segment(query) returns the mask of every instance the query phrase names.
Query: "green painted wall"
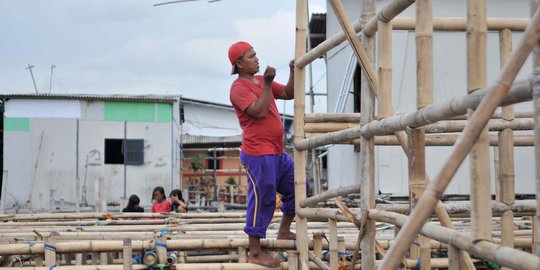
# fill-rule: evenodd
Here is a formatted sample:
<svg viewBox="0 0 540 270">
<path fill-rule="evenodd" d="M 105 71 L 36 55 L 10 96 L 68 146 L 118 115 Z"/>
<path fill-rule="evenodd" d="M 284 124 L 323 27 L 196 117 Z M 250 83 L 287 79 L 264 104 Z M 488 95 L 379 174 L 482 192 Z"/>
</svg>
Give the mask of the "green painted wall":
<svg viewBox="0 0 540 270">
<path fill-rule="evenodd" d="M 13 131 L 20 131 L 29 132 L 30 128 L 30 119 L 28 118 L 11 118 L 5 117 L 4 120 L 4 131 L 8 132 Z"/>
<path fill-rule="evenodd" d="M 104 120 L 109 121 L 122 121 L 145 122 L 170 122 L 172 119 L 172 104 L 165 104 L 159 103 L 155 103 L 133 102 L 114 102 L 108 101 L 104 103 Z"/>
<path fill-rule="evenodd" d="M 164 103 L 157 103 L 157 117 L 156 121 L 159 122 L 168 122 L 172 121 L 172 104 Z"/>
</svg>

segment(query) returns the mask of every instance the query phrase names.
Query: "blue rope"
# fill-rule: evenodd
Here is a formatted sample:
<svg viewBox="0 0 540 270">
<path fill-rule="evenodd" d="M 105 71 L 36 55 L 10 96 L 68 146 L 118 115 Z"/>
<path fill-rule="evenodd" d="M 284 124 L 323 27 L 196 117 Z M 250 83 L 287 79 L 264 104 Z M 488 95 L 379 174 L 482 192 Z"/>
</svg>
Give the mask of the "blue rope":
<svg viewBox="0 0 540 270">
<path fill-rule="evenodd" d="M 162 247 L 167 248 L 167 244 L 162 242 L 155 242 L 155 245 L 159 247 Z"/>
<path fill-rule="evenodd" d="M 56 246 L 54 244 L 44 243 L 44 248 L 49 250 L 57 252 L 56 251 Z"/>
</svg>

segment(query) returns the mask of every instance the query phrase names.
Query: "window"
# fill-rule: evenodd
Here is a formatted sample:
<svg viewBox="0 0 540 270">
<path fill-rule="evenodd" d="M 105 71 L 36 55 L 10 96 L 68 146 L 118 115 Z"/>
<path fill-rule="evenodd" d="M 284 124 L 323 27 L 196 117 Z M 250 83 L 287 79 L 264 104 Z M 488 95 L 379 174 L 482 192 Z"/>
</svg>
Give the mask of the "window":
<svg viewBox="0 0 540 270">
<path fill-rule="evenodd" d="M 137 165 L 144 165 L 144 139 L 105 139 L 105 164 L 114 164 Z"/>
<path fill-rule="evenodd" d="M 209 159 L 208 157 L 207 164 L 207 168 L 208 170 L 212 170 L 216 169 L 216 170 L 220 169 L 220 161 L 219 157 L 223 155 L 223 151 L 213 151 L 209 150 L 208 153 Z M 214 155 L 215 152 L 215 157 Z"/>
</svg>

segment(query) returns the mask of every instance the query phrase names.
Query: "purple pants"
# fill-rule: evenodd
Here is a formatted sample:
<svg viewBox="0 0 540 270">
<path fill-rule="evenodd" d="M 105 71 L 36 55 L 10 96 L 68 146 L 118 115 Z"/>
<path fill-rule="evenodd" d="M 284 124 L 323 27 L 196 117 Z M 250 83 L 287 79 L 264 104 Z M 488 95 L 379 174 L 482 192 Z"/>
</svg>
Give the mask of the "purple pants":
<svg viewBox="0 0 540 270">
<path fill-rule="evenodd" d="M 274 214 L 276 203 L 276 192 L 281 194 L 282 204 L 280 208 L 283 213 L 287 215 L 295 215 L 294 186 L 294 164 L 292 158 L 286 153 L 275 155 L 252 156 L 241 152 L 240 159 L 247 173 L 248 183 L 247 213 L 246 218 L 246 224 L 243 230 L 250 236 L 261 238 L 266 238 L 266 230 L 272 219 Z"/>
</svg>

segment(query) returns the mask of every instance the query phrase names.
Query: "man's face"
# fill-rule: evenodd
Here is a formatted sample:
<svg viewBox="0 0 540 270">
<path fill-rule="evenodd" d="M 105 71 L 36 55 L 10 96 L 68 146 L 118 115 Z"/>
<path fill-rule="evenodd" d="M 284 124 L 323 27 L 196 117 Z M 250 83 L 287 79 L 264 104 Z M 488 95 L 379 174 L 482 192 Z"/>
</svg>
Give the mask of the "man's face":
<svg viewBox="0 0 540 270">
<path fill-rule="evenodd" d="M 238 69 L 249 74 L 255 74 L 259 72 L 259 61 L 256 55 L 256 52 L 251 48 L 242 55 L 237 62 L 237 65 Z"/>
</svg>

